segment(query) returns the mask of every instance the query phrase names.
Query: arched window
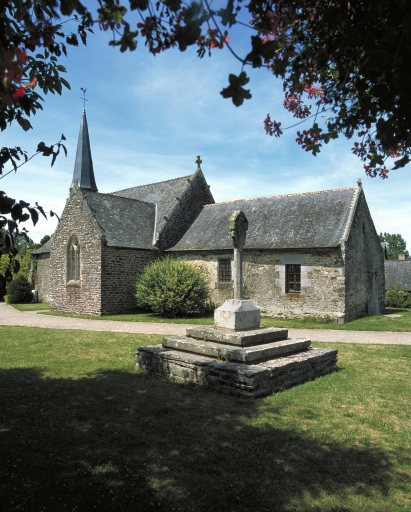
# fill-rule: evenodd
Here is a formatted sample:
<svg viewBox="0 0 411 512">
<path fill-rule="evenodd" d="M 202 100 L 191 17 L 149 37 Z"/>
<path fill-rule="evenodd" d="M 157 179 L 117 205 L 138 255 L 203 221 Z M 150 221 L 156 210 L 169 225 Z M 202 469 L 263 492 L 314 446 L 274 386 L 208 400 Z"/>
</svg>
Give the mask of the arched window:
<svg viewBox="0 0 411 512">
<path fill-rule="evenodd" d="M 80 244 L 77 236 L 73 234 L 70 238 L 67 249 L 67 282 L 76 281 L 80 281 Z"/>
</svg>

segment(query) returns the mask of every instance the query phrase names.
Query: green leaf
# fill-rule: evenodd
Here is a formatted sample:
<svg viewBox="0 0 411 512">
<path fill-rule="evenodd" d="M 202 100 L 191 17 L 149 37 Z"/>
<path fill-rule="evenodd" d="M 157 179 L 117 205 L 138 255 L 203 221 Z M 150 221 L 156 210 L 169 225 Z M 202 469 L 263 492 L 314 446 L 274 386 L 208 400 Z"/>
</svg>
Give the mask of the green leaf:
<svg viewBox="0 0 411 512">
<path fill-rule="evenodd" d="M 410 159 L 408 155 L 406 155 L 400 159 L 395 161 L 395 166 L 394 164 L 393 170 L 396 169 L 404 167 L 404 166 L 410 162 Z"/>
<path fill-rule="evenodd" d="M 17 118 L 18 124 L 22 127 L 24 131 L 27 131 L 32 128 L 32 126 L 28 119 L 22 118 Z"/>
<path fill-rule="evenodd" d="M 61 77 L 59 77 L 60 82 L 68 89 L 71 90 L 71 87 L 68 81 Z"/>
<path fill-rule="evenodd" d="M 231 98 L 235 106 L 239 106 L 243 104 L 244 99 L 250 99 L 252 96 L 249 90 L 244 89 L 242 86 L 248 83 L 249 79 L 244 71 L 238 76 L 231 74 L 229 76 L 229 80 L 230 84 L 229 87 L 223 89 L 220 93 L 224 98 Z"/>
</svg>

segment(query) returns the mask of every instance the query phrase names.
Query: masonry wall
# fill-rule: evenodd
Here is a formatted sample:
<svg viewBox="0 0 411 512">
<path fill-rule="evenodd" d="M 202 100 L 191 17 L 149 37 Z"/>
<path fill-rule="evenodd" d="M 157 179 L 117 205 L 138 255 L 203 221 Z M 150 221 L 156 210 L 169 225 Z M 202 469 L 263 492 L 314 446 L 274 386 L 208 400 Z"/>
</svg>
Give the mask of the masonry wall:
<svg viewBox="0 0 411 512">
<path fill-rule="evenodd" d="M 167 249 L 176 245 L 194 221 L 206 204 L 214 203 L 214 199 L 210 191 L 210 188 L 205 179 L 201 171 L 193 179 L 190 186 L 166 225 L 160 236 L 159 247 L 163 250 Z"/>
<path fill-rule="evenodd" d="M 376 269 L 375 285 L 380 311 L 385 308 L 385 287 L 384 254 L 367 205 L 363 192 L 361 191 L 354 215 L 350 233 L 343 249 L 346 263 L 346 320 L 349 321 L 368 314 L 368 303 L 371 297 L 373 273 Z"/>
<path fill-rule="evenodd" d="M 343 322 L 345 310 L 345 273 L 342 255 L 339 249 L 317 249 L 308 251 L 304 250 L 285 251 L 255 250 L 243 250 L 243 282 L 246 286 L 249 298 L 253 300 L 261 310 L 262 315 L 289 318 L 299 318 L 311 316 L 331 317 L 337 322 Z M 233 251 L 222 251 L 217 253 L 181 253 L 176 256 L 203 267 L 209 275 L 212 301 L 218 308 L 227 298 L 233 298 L 233 288 L 231 283 L 218 283 L 218 258 L 233 258 Z M 301 264 L 301 293 L 285 294 L 285 268 L 286 264 Z"/>
<path fill-rule="evenodd" d="M 102 253 L 102 285 L 101 314 L 112 314 L 129 311 L 136 309 L 135 290 L 136 280 L 148 263 L 158 258 L 158 252 L 152 251 L 133 249 L 127 249 L 111 247 L 104 247 Z"/>
<path fill-rule="evenodd" d="M 35 287 L 38 293 L 38 302 L 50 302 L 50 253 L 42 253 L 32 257 L 36 259 Z"/>
<path fill-rule="evenodd" d="M 101 315 L 101 257 L 103 240 L 89 209 L 79 189 L 74 187 L 68 199 L 51 245 L 50 260 L 50 305 L 52 311 L 77 314 L 96 315 Z M 67 247 L 69 239 L 73 234 L 77 235 L 80 246 L 80 281 L 68 281 L 67 276 Z"/>
</svg>

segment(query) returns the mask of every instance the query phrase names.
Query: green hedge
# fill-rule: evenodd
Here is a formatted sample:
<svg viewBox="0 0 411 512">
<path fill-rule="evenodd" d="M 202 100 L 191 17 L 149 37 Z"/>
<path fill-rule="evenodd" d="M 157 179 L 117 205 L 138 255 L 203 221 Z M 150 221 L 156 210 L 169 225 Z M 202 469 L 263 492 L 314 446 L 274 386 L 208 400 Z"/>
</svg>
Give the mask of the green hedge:
<svg viewBox="0 0 411 512">
<path fill-rule="evenodd" d="M 7 289 L 8 303 L 12 304 L 15 303 L 28 303 L 32 302 L 33 298 L 32 287 L 26 278 L 22 275 L 18 275 L 14 280 L 10 281 L 7 285 Z"/>
<path fill-rule="evenodd" d="M 411 308 L 411 295 L 405 289 L 400 286 L 392 286 L 386 293 L 386 307 L 403 308 Z"/>
<path fill-rule="evenodd" d="M 177 316 L 196 314 L 201 314 L 210 308 L 208 279 L 204 270 L 183 261 L 167 258 L 151 263 L 145 269 L 136 284 L 136 292 L 137 306 L 163 316 L 173 318 Z"/>
</svg>

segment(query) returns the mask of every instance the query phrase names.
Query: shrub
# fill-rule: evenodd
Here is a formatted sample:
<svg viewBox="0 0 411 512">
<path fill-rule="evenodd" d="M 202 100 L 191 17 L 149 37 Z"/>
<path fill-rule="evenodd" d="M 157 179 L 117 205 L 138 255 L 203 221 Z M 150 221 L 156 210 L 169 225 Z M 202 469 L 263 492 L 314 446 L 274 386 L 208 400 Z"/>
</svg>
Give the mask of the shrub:
<svg viewBox="0 0 411 512">
<path fill-rule="evenodd" d="M 8 301 L 10 304 L 17 303 L 28 303 L 32 302 L 33 298 L 32 288 L 30 284 L 26 278 L 22 275 L 18 275 L 16 278 L 8 283 L 7 288 Z"/>
<path fill-rule="evenodd" d="M 403 308 L 411 308 L 411 297 L 407 290 L 399 286 L 392 286 L 386 293 L 386 307 Z"/>
<path fill-rule="evenodd" d="M 140 308 L 149 310 L 160 315 L 173 318 L 177 316 L 202 313 L 209 308 L 209 292 L 207 275 L 204 270 L 189 264 L 181 260 L 176 260 L 168 257 L 150 264 L 145 268 L 136 285 L 136 294 L 137 304 Z"/>
</svg>

